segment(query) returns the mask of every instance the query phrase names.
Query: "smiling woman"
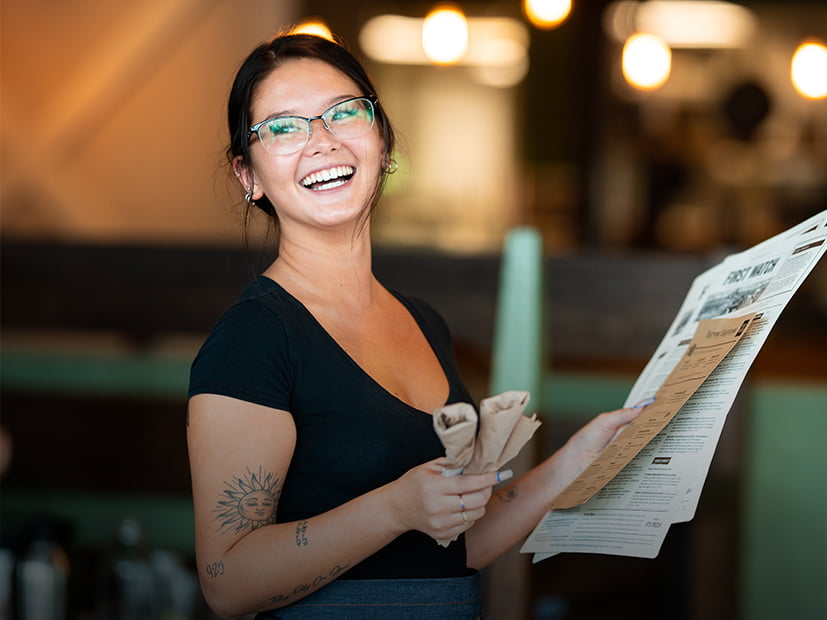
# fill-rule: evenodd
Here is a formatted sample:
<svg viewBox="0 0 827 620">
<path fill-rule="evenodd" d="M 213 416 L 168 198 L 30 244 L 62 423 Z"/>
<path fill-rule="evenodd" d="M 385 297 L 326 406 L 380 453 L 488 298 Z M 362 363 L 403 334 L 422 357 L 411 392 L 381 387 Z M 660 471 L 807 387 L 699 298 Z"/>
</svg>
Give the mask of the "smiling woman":
<svg viewBox="0 0 827 620">
<path fill-rule="evenodd" d="M 228 109 L 231 140 L 228 157 L 249 205 L 267 212 L 279 229 L 278 256 L 247 288 L 216 324 L 192 364 L 189 393 L 188 442 L 194 501 L 196 552 L 200 580 L 207 600 L 217 614 L 234 616 L 257 612 L 260 619 L 340 617 L 449 620 L 481 617 L 480 570 L 533 530 L 552 499 L 636 411 L 608 413 L 583 429 L 577 439 L 521 479 L 522 494 L 513 484 L 492 497 L 494 486 L 512 476 L 506 471 L 445 477 L 444 449 L 433 425 L 432 412 L 449 403 L 473 401 L 456 368 L 448 325 L 427 303 L 386 288 L 373 274 L 369 220 L 387 175 L 395 171 L 393 130 L 374 86 L 357 60 L 342 45 L 311 35 L 283 35 L 255 49 L 236 74 Z M 446 548 L 434 542 L 454 539 Z"/>
</svg>

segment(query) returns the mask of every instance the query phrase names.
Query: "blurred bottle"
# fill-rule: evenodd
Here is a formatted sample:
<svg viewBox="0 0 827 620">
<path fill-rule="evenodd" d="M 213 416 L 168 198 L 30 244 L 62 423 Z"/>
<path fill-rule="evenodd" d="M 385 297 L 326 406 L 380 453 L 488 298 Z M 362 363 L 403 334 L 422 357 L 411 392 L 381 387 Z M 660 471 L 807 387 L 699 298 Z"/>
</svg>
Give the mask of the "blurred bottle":
<svg viewBox="0 0 827 620">
<path fill-rule="evenodd" d="M 116 529 L 114 542 L 106 563 L 100 585 L 97 614 L 98 620 L 155 620 L 160 617 L 153 572 L 143 541 L 143 532 L 141 524 L 136 519 L 126 518 L 121 521 Z"/>
<path fill-rule="evenodd" d="M 19 562 L 17 568 L 17 611 L 19 620 L 65 620 L 67 616 L 66 602 L 69 571 L 69 558 L 59 542 L 57 528 L 47 520 L 35 524 L 27 553 Z"/>
<path fill-rule="evenodd" d="M 12 620 L 12 593 L 14 585 L 14 570 L 15 558 L 13 550 L 4 544 L 0 545 L 0 620 Z"/>
<path fill-rule="evenodd" d="M 156 582 L 157 598 L 162 620 L 192 620 L 195 615 L 195 603 L 200 592 L 196 575 L 185 566 L 183 559 L 178 553 L 168 550 L 156 549 L 150 555 L 150 561 Z"/>
</svg>

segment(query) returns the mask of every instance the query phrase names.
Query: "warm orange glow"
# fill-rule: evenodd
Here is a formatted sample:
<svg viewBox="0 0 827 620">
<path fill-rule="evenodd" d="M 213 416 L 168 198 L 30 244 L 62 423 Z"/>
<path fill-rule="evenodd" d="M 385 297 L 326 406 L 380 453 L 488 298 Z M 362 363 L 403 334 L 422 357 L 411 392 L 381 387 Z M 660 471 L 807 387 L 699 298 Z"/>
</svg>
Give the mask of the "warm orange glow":
<svg viewBox="0 0 827 620">
<path fill-rule="evenodd" d="M 422 44 L 425 55 L 432 63 L 445 65 L 457 63 L 466 54 L 468 47 L 468 24 L 465 16 L 460 9 L 452 5 L 441 5 L 432 10 L 426 17 L 422 26 Z"/>
<path fill-rule="evenodd" d="M 332 33 L 326 24 L 321 19 L 313 18 L 304 21 L 291 30 L 291 33 L 296 34 L 310 34 L 322 37 L 332 41 L 335 41 Z"/>
<path fill-rule="evenodd" d="M 523 20 L 512 17 L 467 17 L 468 45 L 466 53 L 455 64 L 470 68 L 468 75 L 481 84 L 502 88 L 514 86 L 524 78 L 528 69 L 528 49 L 530 38 L 529 29 Z M 422 38 L 424 18 L 419 18 L 394 15 L 379 15 L 367 21 L 360 31 L 359 38 L 360 46 L 367 56 L 378 62 L 402 65 L 428 65 L 434 63 L 425 55 Z"/>
<path fill-rule="evenodd" d="M 810 41 L 799 46 L 793 56 L 791 64 L 791 80 L 796 91 L 804 97 L 811 99 L 819 99 L 827 97 L 827 47 L 820 42 Z"/>
<path fill-rule="evenodd" d="M 569 15 L 571 11 L 571 0 L 523 0 L 523 8 L 526 15 L 531 23 L 538 28 L 543 29 L 551 29 L 560 25 Z"/>
<path fill-rule="evenodd" d="M 745 46 L 757 29 L 757 21 L 755 15 L 747 8 L 731 2 L 711 0 L 648 0 L 644 2 L 629 3 L 625 1 L 611 5 L 620 11 L 619 17 L 631 15 L 635 31 L 651 33 L 661 37 L 672 49 L 683 48 L 715 49 L 722 48 L 736 48 Z"/>
<path fill-rule="evenodd" d="M 622 53 L 622 70 L 624 77 L 628 83 L 636 88 L 644 90 L 652 90 L 660 87 L 665 83 L 671 73 L 671 51 L 664 41 L 658 37 L 650 34 L 637 33 L 631 36 L 625 43 Z"/>
</svg>

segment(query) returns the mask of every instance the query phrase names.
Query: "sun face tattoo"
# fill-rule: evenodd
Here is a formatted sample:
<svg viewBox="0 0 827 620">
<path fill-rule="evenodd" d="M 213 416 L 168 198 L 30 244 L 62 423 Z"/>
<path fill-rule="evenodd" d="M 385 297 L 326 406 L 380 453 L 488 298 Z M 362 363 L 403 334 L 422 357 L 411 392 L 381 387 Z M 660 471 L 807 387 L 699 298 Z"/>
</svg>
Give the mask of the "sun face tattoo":
<svg viewBox="0 0 827 620">
<path fill-rule="evenodd" d="M 215 520 L 219 522 L 219 533 L 232 532 L 237 533 L 244 530 L 253 530 L 263 526 L 275 523 L 277 505 L 281 490 L 281 481 L 274 473 L 263 472 L 260 467 L 258 473 L 253 473 L 248 469 L 244 475 L 231 482 L 227 482 L 214 511 L 216 515 Z"/>
</svg>

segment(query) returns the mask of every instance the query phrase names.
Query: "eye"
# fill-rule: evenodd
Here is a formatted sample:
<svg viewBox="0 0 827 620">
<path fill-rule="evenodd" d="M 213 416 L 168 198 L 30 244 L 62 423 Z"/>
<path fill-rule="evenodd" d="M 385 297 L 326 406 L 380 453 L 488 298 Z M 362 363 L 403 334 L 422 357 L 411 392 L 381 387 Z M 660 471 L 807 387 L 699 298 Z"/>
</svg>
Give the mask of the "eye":
<svg viewBox="0 0 827 620">
<path fill-rule="evenodd" d="M 340 121 L 349 119 L 358 116 L 364 112 L 364 106 L 360 105 L 359 102 L 346 102 L 335 107 L 331 110 L 330 119 L 332 121 Z"/>
<path fill-rule="evenodd" d="M 299 132 L 304 132 L 305 130 L 297 118 L 284 117 L 286 118 L 277 118 L 266 123 L 264 127 L 267 134 L 275 137 L 293 134 Z"/>
</svg>

